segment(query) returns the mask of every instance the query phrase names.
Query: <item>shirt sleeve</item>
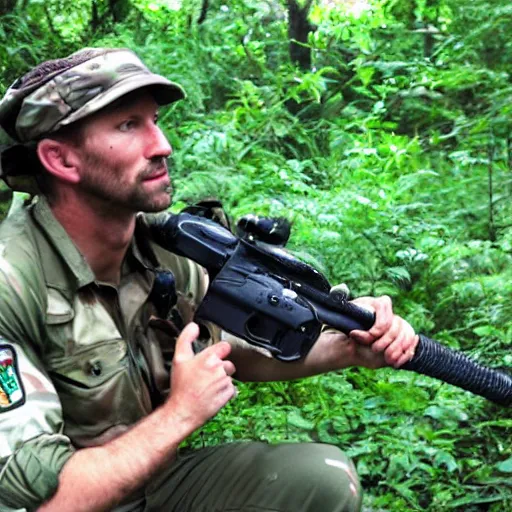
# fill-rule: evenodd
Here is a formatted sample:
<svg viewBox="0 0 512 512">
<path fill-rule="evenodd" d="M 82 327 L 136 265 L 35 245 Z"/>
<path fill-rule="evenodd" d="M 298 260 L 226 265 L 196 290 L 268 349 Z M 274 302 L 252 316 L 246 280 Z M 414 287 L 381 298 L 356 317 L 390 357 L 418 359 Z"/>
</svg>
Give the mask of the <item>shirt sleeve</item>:
<svg viewBox="0 0 512 512">
<path fill-rule="evenodd" d="M 40 357 L 46 309 L 45 288 L 40 276 L 35 270 L 38 262 L 7 257 L 5 246 L 0 246 L 0 510 L 7 508 L 33 510 L 53 495 L 58 485 L 58 476 L 64 464 L 74 452 L 70 439 L 63 435 L 63 422 L 61 406 L 57 393 L 45 370 Z"/>
</svg>

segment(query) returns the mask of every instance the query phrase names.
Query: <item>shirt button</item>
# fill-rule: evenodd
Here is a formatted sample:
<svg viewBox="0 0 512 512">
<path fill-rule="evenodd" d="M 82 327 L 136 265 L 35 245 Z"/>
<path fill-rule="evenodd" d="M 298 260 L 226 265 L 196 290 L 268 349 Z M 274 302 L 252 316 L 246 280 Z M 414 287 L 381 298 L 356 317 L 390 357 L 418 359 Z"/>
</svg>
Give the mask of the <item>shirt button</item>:
<svg viewBox="0 0 512 512">
<path fill-rule="evenodd" d="M 102 366 L 100 362 L 99 361 L 95 361 L 90 363 L 90 371 L 91 375 L 96 376 L 100 376 L 102 372 Z"/>
</svg>

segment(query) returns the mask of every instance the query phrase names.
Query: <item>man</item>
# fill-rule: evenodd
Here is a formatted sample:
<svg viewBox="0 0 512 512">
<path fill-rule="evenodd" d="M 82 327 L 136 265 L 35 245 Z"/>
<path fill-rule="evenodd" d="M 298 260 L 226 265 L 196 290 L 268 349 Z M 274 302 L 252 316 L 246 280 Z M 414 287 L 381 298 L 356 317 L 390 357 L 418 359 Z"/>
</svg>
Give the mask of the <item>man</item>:
<svg viewBox="0 0 512 512">
<path fill-rule="evenodd" d="M 42 192 L 32 204 L 9 216 L 0 229 L 0 353 L 12 375 L 7 404 L 0 404 L 0 505 L 5 508 L 48 511 L 159 510 L 184 512 L 256 510 L 326 512 L 360 510 L 360 488 L 351 462 L 336 447 L 314 444 L 270 446 L 262 443 L 231 444 L 177 456 L 178 445 L 217 413 L 237 393 L 231 378 L 254 381 L 291 379 L 356 365 L 372 367 L 400 366 L 412 357 L 418 339 L 409 325 L 392 313 L 390 299 L 368 299 L 364 302 L 376 310 L 377 322 L 370 332 L 347 336 L 326 331 L 303 362 L 283 365 L 242 343 L 221 341 L 218 328 L 190 323 L 207 286 L 204 271 L 193 262 L 169 253 L 148 240 L 147 218 L 137 212 L 159 212 L 171 205 L 170 185 L 166 161 L 172 150 L 157 123 L 159 106 L 184 98 L 182 87 L 150 72 L 132 52 L 125 50 L 86 49 L 63 59 L 43 63 L 13 84 L 0 104 L 0 125 L 19 144 L 3 155 L 3 176 L 12 187 L 32 181 Z M 174 275 L 178 299 L 176 307 L 163 312 L 154 282 L 170 271 Z"/>
</svg>

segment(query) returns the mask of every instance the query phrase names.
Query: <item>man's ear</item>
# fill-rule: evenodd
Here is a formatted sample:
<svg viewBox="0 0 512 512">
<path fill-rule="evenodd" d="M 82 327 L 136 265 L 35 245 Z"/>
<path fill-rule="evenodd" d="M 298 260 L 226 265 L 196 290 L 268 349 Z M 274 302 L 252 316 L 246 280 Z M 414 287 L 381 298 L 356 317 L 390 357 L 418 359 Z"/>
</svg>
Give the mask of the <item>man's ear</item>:
<svg viewBox="0 0 512 512">
<path fill-rule="evenodd" d="M 78 183 L 80 180 L 79 168 L 80 164 L 80 159 L 76 149 L 71 144 L 53 139 L 45 138 L 38 143 L 37 152 L 39 159 L 48 172 L 58 179 L 70 183 Z"/>
</svg>

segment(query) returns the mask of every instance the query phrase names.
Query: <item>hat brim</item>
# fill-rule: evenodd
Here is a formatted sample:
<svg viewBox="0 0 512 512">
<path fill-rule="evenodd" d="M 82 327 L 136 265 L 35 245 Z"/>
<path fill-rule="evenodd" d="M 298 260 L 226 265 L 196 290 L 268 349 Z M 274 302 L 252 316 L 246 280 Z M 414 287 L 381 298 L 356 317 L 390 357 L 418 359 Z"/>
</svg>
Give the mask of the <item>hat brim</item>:
<svg viewBox="0 0 512 512">
<path fill-rule="evenodd" d="M 58 127 L 65 126 L 75 122 L 101 110 L 126 95 L 132 92 L 145 89 L 149 90 L 159 105 L 167 105 L 186 98 L 186 94 L 184 90 L 180 85 L 169 80 L 160 75 L 149 73 L 131 76 L 123 79 L 116 84 L 105 91 L 97 95 L 82 107 L 58 123 Z"/>
</svg>

